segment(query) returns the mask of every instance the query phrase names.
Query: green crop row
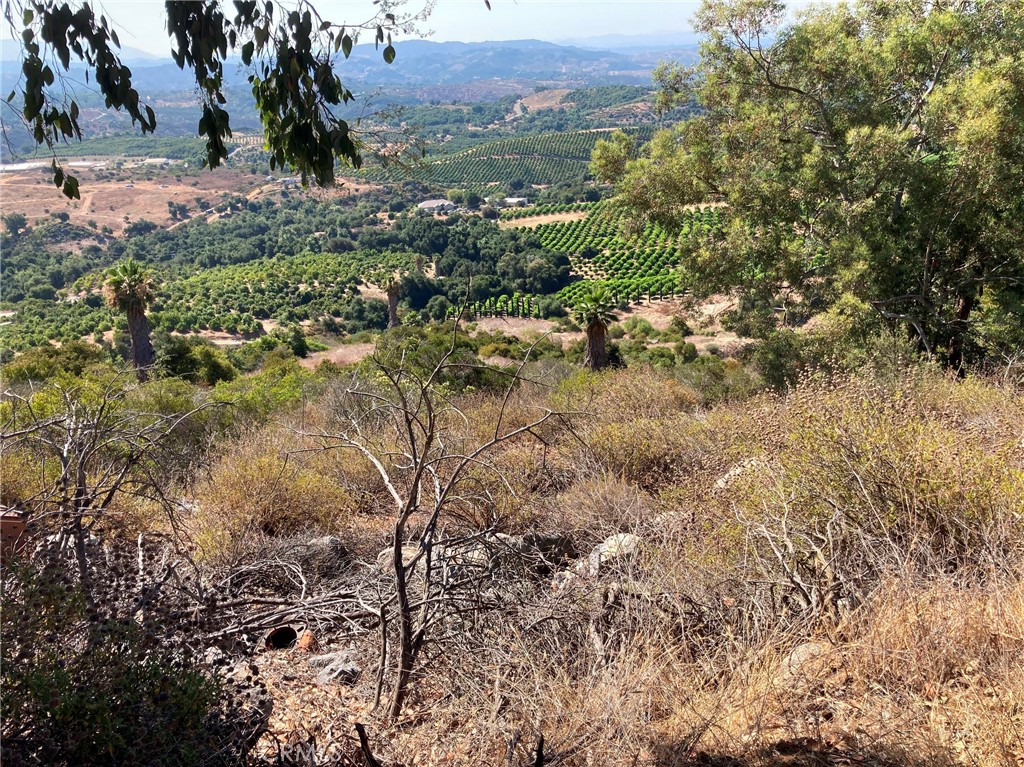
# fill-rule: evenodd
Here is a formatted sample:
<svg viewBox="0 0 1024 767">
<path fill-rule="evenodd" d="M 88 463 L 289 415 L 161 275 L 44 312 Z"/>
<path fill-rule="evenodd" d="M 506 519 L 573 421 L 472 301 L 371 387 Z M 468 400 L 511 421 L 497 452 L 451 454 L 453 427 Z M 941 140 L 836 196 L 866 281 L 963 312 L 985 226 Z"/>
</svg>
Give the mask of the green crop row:
<svg viewBox="0 0 1024 767">
<path fill-rule="evenodd" d="M 540 134 L 507 138 L 481 144 L 457 153 L 432 159 L 412 168 L 376 165 L 364 168 L 356 174 L 369 180 L 393 182 L 413 178 L 455 188 L 481 188 L 490 184 L 516 182 L 539 185 L 582 180 L 586 177 L 591 153 L 597 141 L 608 134 L 600 130 Z M 626 130 L 640 142 L 648 140 L 654 132 L 650 126 Z"/>
<path fill-rule="evenodd" d="M 185 333 L 207 330 L 246 334 L 259 332 L 262 320 L 297 322 L 337 313 L 339 307 L 358 295 L 358 285 L 377 269 L 409 269 L 415 260 L 413 255 L 360 251 L 342 254 L 308 253 L 287 257 L 271 257 L 240 264 L 209 268 L 183 278 L 162 282 L 157 272 L 158 293 L 150 307 L 149 320 L 152 328 Z M 25 301 L 0 330 L 0 340 L 5 348 L 19 350 L 53 341 L 66 342 L 110 330 L 121 319 L 105 306 L 98 292 L 102 279 L 95 273 L 75 283 L 71 293 L 85 296 L 77 300 L 52 302 Z"/>
</svg>

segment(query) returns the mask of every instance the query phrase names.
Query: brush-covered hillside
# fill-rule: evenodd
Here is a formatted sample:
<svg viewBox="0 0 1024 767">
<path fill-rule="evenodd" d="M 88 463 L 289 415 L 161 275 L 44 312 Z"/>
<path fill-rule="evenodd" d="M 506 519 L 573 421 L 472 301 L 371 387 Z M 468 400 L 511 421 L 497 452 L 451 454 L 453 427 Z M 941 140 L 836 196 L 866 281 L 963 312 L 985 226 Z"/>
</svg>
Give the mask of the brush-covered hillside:
<svg viewBox="0 0 1024 767">
<path fill-rule="evenodd" d="M 705 0 L 693 19 L 701 54 L 654 68 L 654 89 L 634 84 L 655 52 L 602 52 L 540 43 L 391 45 L 406 21 L 383 2 L 368 26 L 384 50 L 354 49 L 353 30 L 315 17 L 310 4 L 272 16 L 279 3 L 236 2 L 229 20 L 220 3 L 167 3 L 182 78 L 199 88 L 204 140 L 193 135 L 196 96 L 142 98 L 137 90 L 165 70 L 121 67 L 108 19 L 47 1 L 15 3 L 4 14 L 21 33 L 22 75 L 9 99 L 32 128 L 20 141 L 48 156 L 3 168 L 0 292 L 0 762 L 29 767 L 822 767 L 1022 767 L 1024 754 L 1024 6 L 1019 2 L 837 2 L 795 10 L 773 0 Z M 380 81 L 406 109 L 367 117 L 332 65 L 366 75 L 377 57 L 399 65 Z M 125 122 L 152 130 L 157 106 L 175 129 L 155 140 L 124 135 Z M 99 90 L 78 102 L 61 87 L 85 68 Z M 83 138 L 84 158 L 55 147 L 61 136 Z"/>
<path fill-rule="evenodd" d="M 300 763 L 301 753 L 362 763 L 448 765 L 552 764 L 746 764 L 1013 765 L 1021 761 L 1024 629 L 1024 401 L 1020 380 L 996 374 L 959 379 L 895 353 L 891 338 L 847 372 L 808 374 L 784 395 L 763 390 L 758 374 L 737 360 L 706 357 L 672 371 L 639 365 L 594 374 L 554 360 L 486 366 L 478 343 L 449 327 L 447 332 L 394 331 L 357 367 L 305 369 L 280 353 L 257 374 L 200 389 L 176 379 L 139 383 L 102 363 L 83 361 L 4 401 L 3 504 L 32 512 L 26 542 L 5 552 L 3 686 L 5 758 L 52 764 L 144 763 L 177 764 Z M 353 723 L 369 734 L 362 748 Z M 71 546 L 60 543 L 71 520 Z"/>
</svg>

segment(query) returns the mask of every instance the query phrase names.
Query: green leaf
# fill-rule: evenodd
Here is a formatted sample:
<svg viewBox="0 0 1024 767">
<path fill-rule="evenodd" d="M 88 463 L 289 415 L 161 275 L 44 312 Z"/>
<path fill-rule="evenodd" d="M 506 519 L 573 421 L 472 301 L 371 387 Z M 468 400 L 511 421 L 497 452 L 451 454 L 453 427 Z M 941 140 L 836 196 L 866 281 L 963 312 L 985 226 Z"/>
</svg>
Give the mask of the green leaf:
<svg viewBox="0 0 1024 767">
<path fill-rule="evenodd" d="M 16 91 L 12 90 L 6 100 L 7 103 L 11 103 L 14 99 L 16 96 Z"/>
<path fill-rule="evenodd" d="M 34 12 L 30 9 L 25 9 L 23 12 L 23 23 L 26 27 L 33 22 L 34 16 Z"/>
<path fill-rule="evenodd" d="M 79 183 L 77 178 L 73 176 L 68 176 L 64 182 L 62 191 L 64 195 L 70 199 L 81 199 L 79 188 Z"/>
<path fill-rule="evenodd" d="M 347 34 L 345 34 L 342 39 L 342 48 L 343 54 L 347 60 L 350 55 L 352 50 L 353 44 L 352 38 Z"/>
<path fill-rule="evenodd" d="M 247 66 L 251 64 L 251 62 L 255 47 L 255 43 L 253 41 L 249 41 L 242 47 L 241 56 L 242 62 Z"/>
<path fill-rule="evenodd" d="M 383 58 L 387 64 L 391 64 L 395 60 L 396 54 L 395 48 L 391 45 L 388 45 L 383 52 Z"/>
</svg>

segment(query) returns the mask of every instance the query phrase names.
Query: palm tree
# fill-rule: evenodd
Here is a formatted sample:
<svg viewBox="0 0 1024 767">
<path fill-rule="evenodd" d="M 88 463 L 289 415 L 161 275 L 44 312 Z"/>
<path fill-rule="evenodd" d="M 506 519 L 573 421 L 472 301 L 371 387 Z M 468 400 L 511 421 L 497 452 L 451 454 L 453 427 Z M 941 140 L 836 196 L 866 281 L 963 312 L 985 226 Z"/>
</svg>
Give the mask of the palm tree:
<svg viewBox="0 0 1024 767">
<path fill-rule="evenodd" d="M 379 270 L 370 277 L 386 294 L 388 311 L 388 329 L 400 326 L 400 320 L 398 312 L 398 302 L 403 289 L 402 278 L 406 275 L 406 270 L 401 269 L 396 271 Z"/>
<path fill-rule="evenodd" d="M 383 286 L 387 295 L 388 315 L 388 329 L 397 327 L 400 323 L 398 312 L 398 302 L 401 294 L 402 286 L 400 278 L 395 275 L 390 275 L 384 282 Z"/>
<path fill-rule="evenodd" d="M 583 296 L 573 309 L 574 321 L 585 328 L 587 341 L 584 358 L 584 365 L 592 370 L 599 370 L 608 364 L 608 355 L 606 345 L 607 327 L 617 318 L 614 312 L 615 302 L 606 287 L 598 286 L 591 289 L 589 293 Z"/>
<path fill-rule="evenodd" d="M 150 329 L 145 312 L 154 295 L 154 285 L 151 275 L 140 263 L 130 257 L 115 266 L 108 274 L 104 287 L 104 293 L 108 306 L 126 313 L 132 348 L 132 361 L 140 382 L 146 381 L 148 377 L 147 368 L 153 364 L 155 355 L 150 339 Z"/>
</svg>

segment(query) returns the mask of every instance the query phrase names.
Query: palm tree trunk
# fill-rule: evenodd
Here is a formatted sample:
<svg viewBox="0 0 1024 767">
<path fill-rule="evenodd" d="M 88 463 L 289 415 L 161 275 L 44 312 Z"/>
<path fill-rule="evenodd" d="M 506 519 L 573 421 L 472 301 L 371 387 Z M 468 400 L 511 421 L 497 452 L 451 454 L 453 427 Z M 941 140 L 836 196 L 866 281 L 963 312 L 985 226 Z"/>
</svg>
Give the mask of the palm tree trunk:
<svg viewBox="0 0 1024 767">
<path fill-rule="evenodd" d="M 398 307 L 399 289 L 397 286 L 387 288 L 388 320 L 388 329 L 397 327 L 400 323 L 398 312 Z"/>
<path fill-rule="evenodd" d="M 606 345 L 606 336 L 607 328 L 603 323 L 594 322 L 587 325 L 586 332 L 587 340 L 584 359 L 584 366 L 592 370 L 599 370 L 607 366 L 608 360 Z"/>
<path fill-rule="evenodd" d="M 127 314 L 128 326 L 132 348 L 132 359 L 139 381 L 144 382 L 149 379 L 147 369 L 153 364 L 155 357 L 154 351 L 150 339 L 150 330 L 144 310 L 130 309 Z"/>
</svg>

